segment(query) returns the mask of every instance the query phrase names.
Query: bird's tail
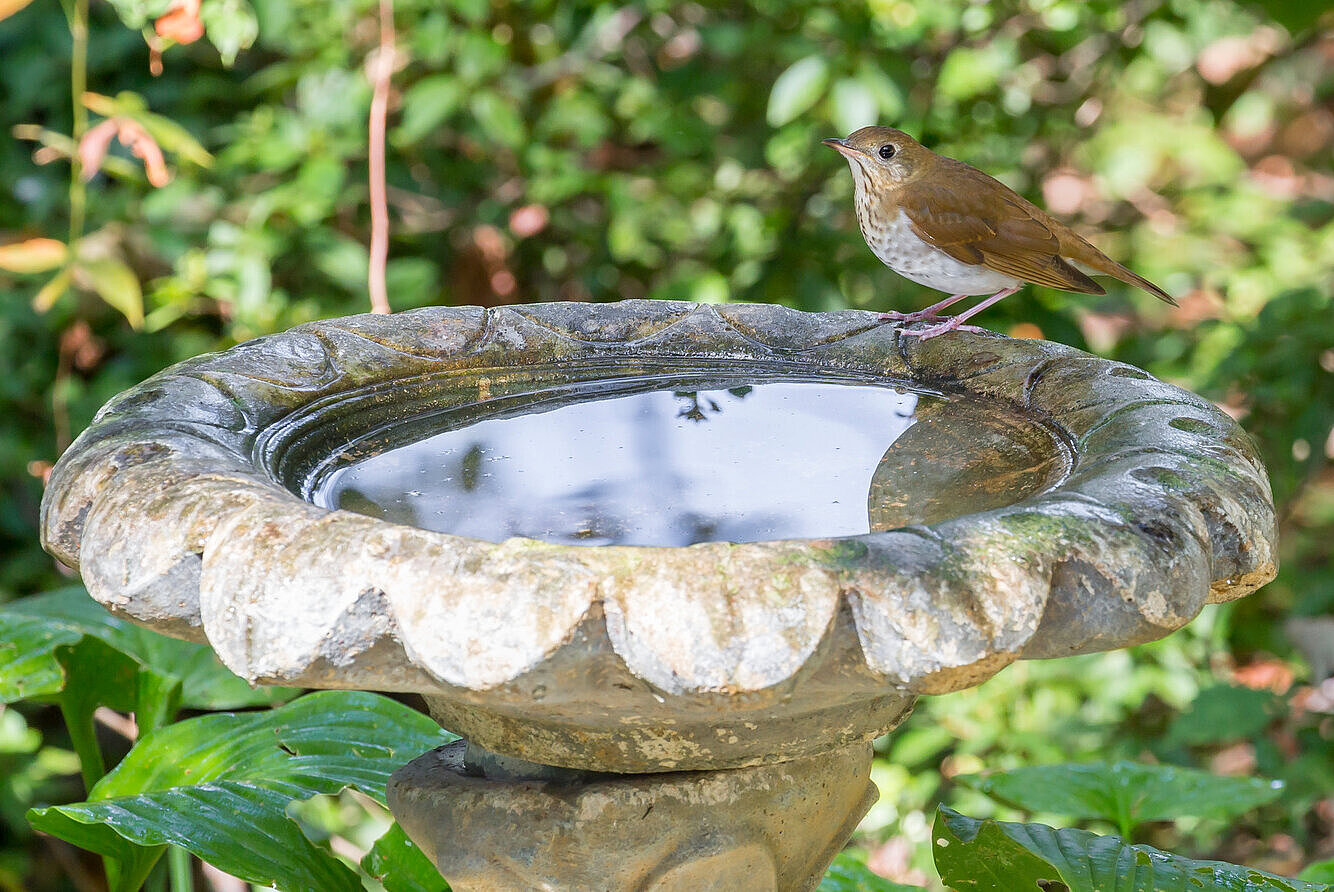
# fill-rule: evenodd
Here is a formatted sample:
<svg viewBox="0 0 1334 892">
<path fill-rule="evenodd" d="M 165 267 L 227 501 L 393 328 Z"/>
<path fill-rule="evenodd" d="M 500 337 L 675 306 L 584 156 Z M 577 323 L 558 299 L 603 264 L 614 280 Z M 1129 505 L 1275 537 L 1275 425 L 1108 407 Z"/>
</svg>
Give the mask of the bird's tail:
<svg viewBox="0 0 1334 892">
<path fill-rule="evenodd" d="M 1140 288 L 1172 306 L 1178 306 L 1177 301 L 1157 285 L 1108 257 L 1081 238 L 1081 244 L 1070 245 L 1062 244 L 1062 255 L 1085 272 L 1106 274 L 1123 282 Z M 1067 253 L 1067 248 L 1077 249 Z"/>
</svg>

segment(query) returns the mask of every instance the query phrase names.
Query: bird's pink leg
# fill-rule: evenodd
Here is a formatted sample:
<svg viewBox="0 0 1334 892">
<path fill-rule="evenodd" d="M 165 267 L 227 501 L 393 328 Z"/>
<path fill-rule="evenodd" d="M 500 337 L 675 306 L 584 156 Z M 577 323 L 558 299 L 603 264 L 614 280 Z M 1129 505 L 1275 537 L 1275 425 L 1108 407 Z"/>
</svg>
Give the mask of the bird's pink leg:
<svg viewBox="0 0 1334 892">
<path fill-rule="evenodd" d="M 967 320 L 993 305 L 1002 299 L 1017 292 L 1021 286 L 1005 289 L 991 296 L 964 312 L 950 318 L 940 324 L 917 330 L 905 330 L 902 334 L 919 337 L 923 341 L 948 332 L 962 329 L 977 331 L 982 329 L 962 324 Z"/>
<path fill-rule="evenodd" d="M 912 313 L 902 313 L 891 311 L 879 314 L 880 319 L 885 321 L 914 322 L 920 322 L 940 318 L 938 312 L 970 296 L 965 294 L 957 294 L 949 297 L 920 311 Z"/>
</svg>

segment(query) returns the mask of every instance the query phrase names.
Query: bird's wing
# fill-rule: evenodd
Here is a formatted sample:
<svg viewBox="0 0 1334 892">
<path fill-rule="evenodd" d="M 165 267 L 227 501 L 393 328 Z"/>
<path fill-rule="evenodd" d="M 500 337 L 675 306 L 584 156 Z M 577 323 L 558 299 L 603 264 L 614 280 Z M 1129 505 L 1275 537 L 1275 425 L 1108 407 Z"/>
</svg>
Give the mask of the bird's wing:
<svg viewBox="0 0 1334 892">
<path fill-rule="evenodd" d="M 909 183 L 900 190 L 899 203 L 919 237 L 962 263 L 978 264 L 1025 281 L 1054 288 L 1101 295 L 1105 289 L 1061 258 L 1059 235 L 1047 224 L 1044 213 L 1002 184 L 978 170 L 961 164 L 943 171 L 948 175 Z"/>
</svg>

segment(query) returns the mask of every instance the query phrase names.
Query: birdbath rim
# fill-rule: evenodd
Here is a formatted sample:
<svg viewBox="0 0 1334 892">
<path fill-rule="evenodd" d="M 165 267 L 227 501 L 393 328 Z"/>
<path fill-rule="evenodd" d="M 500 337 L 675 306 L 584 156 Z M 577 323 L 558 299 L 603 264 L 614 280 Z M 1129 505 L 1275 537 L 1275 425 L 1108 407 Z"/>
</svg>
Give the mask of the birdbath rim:
<svg viewBox="0 0 1334 892">
<path fill-rule="evenodd" d="M 43 543 L 60 560 L 80 570 L 91 595 L 114 612 L 172 635 L 208 642 L 233 672 L 256 682 L 416 691 L 440 698 L 442 721 L 506 700 L 515 713 L 479 738 L 492 749 L 520 735 L 522 709 L 544 701 L 554 715 L 574 708 L 559 691 L 573 679 L 619 678 L 609 710 L 621 716 L 663 716 L 682 702 L 717 710 L 743 701 L 776 716 L 795 699 L 849 707 L 881 697 L 884 713 L 834 730 L 832 746 L 872 736 L 904 714 L 914 694 L 947 692 L 976 684 L 1013 660 L 1111 649 L 1159 637 L 1187 623 L 1207 603 L 1240 598 L 1275 574 L 1275 522 L 1270 488 L 1251 439 L 1211 403 L 1134 368 L 1048 342 L 966 332 L 921 342 L 867 312 L 806 313 L 770 305 L 708 305 L 636 300 L 610 304 L 561 303 L 491 308 L 431 308 L 388 316 L 356 316 L 311 323 L 172 366 L 109 402 L 57 464 L 43 502 Z M 615 357 L 761 364 L 883 379 L 998 402 L 1050 426 L 1072 448 L 1072 466 L 1056 485 L 1002 507 L 858 536 L 681 547 L 555 545 L 531 540 L 482 542 L 311 505 L 278 484 L 264 462 L 276 428 L 314 404 L 359 392 L 360 427 L 402 418 L 393 393 L 412 377 L 449 370 L 471 384 L 491 370 L 545 363 L 571 368 Z M 762 757 L 709 754 L 692 763 L 678 740 L 660 766 L 743 764 Z"/>
</svg>

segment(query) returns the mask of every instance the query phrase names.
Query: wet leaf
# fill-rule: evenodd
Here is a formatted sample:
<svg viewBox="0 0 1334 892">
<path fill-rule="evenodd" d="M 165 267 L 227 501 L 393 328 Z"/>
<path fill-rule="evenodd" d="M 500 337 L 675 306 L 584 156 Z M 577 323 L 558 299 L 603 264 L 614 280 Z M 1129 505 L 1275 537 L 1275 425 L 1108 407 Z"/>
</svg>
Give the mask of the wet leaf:
<svg viewBox="0 0 1334 892">
<path fill-rule="evenodd" d="M 382 803 L 389 774 L 412 758 L 452 739 L 427 717 L 383 696 L 360 692 L 327 691 L 308 695 L 280 708 L 258 713 L 220 713 L 189 719 L 152 732 L 140 740 L 120 764 L 93 788 L 87 802 L 30 810 L 28 819 L 36 828 L 68 839 L 78 833 L 77 844 L 100 851 L 116 847 L 112 834 L 139 846 L 177 845 L 245 881 L 291 889 L 359 891 L 361 881 L 324 847 L 312 843 L 285 811 L 293 800 L 355 788 Z"/>
<path fill-rule="evenodd" d="M 360 865 L 369 875 L 381 882 L 387 892 L 448 892 L 448 885 L 435 867 L 421 850 L 406 835 L 399 825 L 395 824 L 376 841 L 366 856 L 362 858 Z"/>
</svg>

